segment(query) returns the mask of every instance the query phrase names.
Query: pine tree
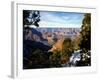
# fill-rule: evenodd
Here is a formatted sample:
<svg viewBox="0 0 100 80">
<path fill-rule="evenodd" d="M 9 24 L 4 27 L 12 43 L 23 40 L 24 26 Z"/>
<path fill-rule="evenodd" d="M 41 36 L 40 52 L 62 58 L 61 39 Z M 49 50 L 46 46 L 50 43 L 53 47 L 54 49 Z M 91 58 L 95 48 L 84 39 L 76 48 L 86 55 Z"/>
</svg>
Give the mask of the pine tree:
<svg viewBox="0 0 100 80">
<path fill-rule="evenodd" d="M 70 57 L 74 51 L 74 46 L 72 40 L 70 38 L 66 38 L 63 43 L 62 46 L 62 52 L 61 57 L 62 63 L 64 63 L 68 62 Z"/>
<path fill-rule="evenodd" d="M 82 66 L 87 66 L 91 65 L 91 14 L 90 13 L 86 13 L 84 16 L 83 23 L 82 21 L 82 25 L 81 29 L 82 27 L 81 33 L 80 31 L 81 36 L 80 45 L 79 43 L 80 48 L 82 51 L 82 58 L 79 64 L 77 65 Z"/>
<path fill-rule="evenodd" d="M 84 18 L 82 24 L 82 28 L 81 26 L 82 30 L 81 33 L 80 31 L 81 35 L 80 47 L 83 51 L 88 52 L 86 51 L 91 50 L 91 14 L 88 13 L 84 15 Z"/>
<path fill-rule="evenodd" d="M 23 25 L 33 25 L 37 27 L 39 27 L 39 24 L 38 24 L 40 20 L 40 12 L 38 11 L 27 10 L 23 10 Z"/>
</svg>

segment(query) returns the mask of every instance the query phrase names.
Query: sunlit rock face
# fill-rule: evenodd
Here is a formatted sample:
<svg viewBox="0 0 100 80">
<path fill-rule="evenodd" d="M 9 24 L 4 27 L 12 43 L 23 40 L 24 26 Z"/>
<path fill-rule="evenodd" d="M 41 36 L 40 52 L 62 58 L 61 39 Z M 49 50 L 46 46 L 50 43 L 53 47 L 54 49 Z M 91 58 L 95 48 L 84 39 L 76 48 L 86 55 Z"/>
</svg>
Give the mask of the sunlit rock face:
<svg viewBox="0 0 100 80">
<path fill-rule="evenodd" d="M 62 46 L 64 39 L 64 38 L 60 39 L 59 39 L 53 46 L 49 51 L 53 52 L 53 51 L 57 50 L 60 51 L 62 50 Z"/>
</svg>

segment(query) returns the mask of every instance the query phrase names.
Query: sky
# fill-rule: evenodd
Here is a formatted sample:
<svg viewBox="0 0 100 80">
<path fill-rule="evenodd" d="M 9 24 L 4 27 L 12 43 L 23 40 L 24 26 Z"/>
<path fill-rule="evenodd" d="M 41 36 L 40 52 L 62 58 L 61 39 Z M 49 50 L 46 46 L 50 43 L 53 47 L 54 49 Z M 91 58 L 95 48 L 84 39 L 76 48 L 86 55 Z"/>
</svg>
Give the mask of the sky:
<svg viewBox="0 0 100 80">
<path fill-rule="evenodd" d="M 62 12 L 48 11 L 40 11 L 40 17 L 41 21 L 39 22 L 39 26 L 42 27 L 50 27 L 48 28 L 58 27 L 63 28 L 61 27 L 68 28 L 80 28 L 82 24 L 82 21 L 84 17 L 84 13 L 80 13 L 70 12 Z"/>
</svg>

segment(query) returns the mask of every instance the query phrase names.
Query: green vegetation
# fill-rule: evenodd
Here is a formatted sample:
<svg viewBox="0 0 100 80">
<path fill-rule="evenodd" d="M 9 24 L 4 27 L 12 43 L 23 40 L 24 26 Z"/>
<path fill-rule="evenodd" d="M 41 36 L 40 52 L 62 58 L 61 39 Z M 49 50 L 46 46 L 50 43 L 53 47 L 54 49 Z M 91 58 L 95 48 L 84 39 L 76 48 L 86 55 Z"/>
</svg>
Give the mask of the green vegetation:
<svg viewBox="0 0 100 80">
<path fill-rule="evenodd" d="M 33 25 L 37 27 L 39 27 L 39 24 L 38 24 L 40 20 L 40 12 L 38 11 L 25 10 L 23 10 L 23 25 Z M 28 20 L 29 17 L 30 20 Z"/>
<path fill-rule="evenodd" d="M 82 30 L 81 33 L 80 31 L 81 37 L 80 44 L 79 45 L 81 50 L 82 48 L 82 58 L 80 62 L 81 66 L 86 66 L 91 65 L 91 14 L 88 13 L 84 15 L 84 18 L 82 24 L 82 28 L 81 26 Z"/>
<path fill-rule="evenodd" d="M 51 60 L 50 58 L 51 65 L 49 66 L 54 67 L 61 67 L 61 52 L 56 50 L 56 52 L 55 50 L 51 56 Z"/>
<path fill-rule="evenodd" d="M 82 24 L 82 28 L 81 26 L 82 30 L 81 33 L 80 31 L 81 35 L 80 47 L 84 52 L 88 52 L 86 51 L 91 50 L 91 14 L 87 13 L 89 14 L 85 14 Z"/>
<path fill-rule="evenodd" d="M 66 38 L 63 43 L 62 46 L 62 54 L 61 59 L 63 64 L 69 61 L 69 59 L 72 54 L 74 50 L 74 46 L 71 39 L 70 38 Z"/>
</svg>

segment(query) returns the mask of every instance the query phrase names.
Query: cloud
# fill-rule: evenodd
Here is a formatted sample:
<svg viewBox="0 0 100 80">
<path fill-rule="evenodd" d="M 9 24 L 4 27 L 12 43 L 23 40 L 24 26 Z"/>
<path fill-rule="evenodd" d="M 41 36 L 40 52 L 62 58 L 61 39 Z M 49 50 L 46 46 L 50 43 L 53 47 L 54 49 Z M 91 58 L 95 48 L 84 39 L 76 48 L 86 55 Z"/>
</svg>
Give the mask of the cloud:
<svg viewBox="0 0 100 80">
<path fill-rule="evenodd" d="M 68 27 L 76 27 L 80 28 L 81 26 L 82 21 L 83 19 L 83 15 L 85 14 L 77 13 L 71 13 L 67 12 L 69 13 L 65 12 L 67 13 L 63 12 L 65 13 L 61 12 L 44 12 L 46 11 L 42 12 L 44 11 L 40 12 L 41 18 L 41 20 L 39 24 L 41 24 L 39 25 L 45 27 L 43 26 L 47 27 L 45 26 L 50 27 L 55 27 L 53 26 L 58 27 L 56 26 L 61 27 L 59 26 L 63 27 L 61 26 L 65 27 L 63 26 Z"/>
<path fill-rule="evenodd" d="M 70 18 L 69 16 L 62 16 L 62 19 L 67 20 L 71 19 Z"/>
<path fill-rule="evenodd" d="M 78 24 L 65 24 L 52 22 L 40 21 L 39 23 L 40 27 L 45 28 L 79 28 L 82 27 Z"/>
<path fill-rule="evenodd" d="M 53 22 L 64 23 L 66 21 L 62 19 L 61 16 L 57 16 L 57 14 L 53 12 L 54 13 L 48 12 L 44 12 L 40 15 L 42 15 L 41 18 L 43 21 Z"/>
</svg>

